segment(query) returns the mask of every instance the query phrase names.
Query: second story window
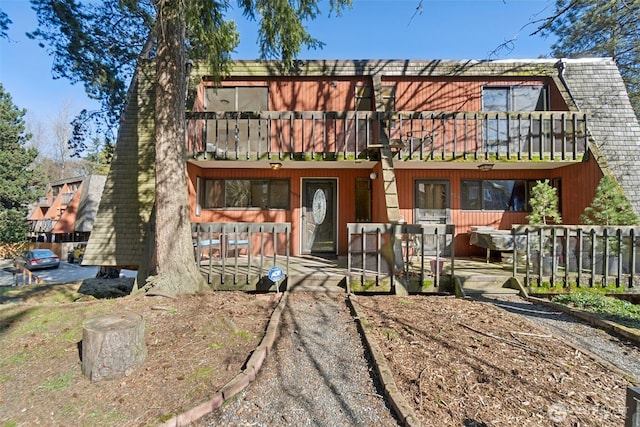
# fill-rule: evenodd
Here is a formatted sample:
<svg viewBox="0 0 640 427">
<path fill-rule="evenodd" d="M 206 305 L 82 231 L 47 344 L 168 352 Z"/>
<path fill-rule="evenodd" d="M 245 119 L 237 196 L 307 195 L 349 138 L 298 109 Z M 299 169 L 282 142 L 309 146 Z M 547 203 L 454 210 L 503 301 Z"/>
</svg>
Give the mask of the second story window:
<svg viewBox="0 0 640 427">
<path fill-rule="evenodd" d="M 482 90 L 482 111 L 499 113 L 508 112 L 548 111 L 548 91 L 545 85 L 522 85 L 520 86 L 485 86 Z M 485 122 L 483 138 L 485 151 L 504 153 L 508 149 L 512 152 L 526 149 L 525 144 L 529 141 L 531 122 L 526 117 L 518 122 L 517 120 L 510 121 L 504 116 L 492 114 Z M 539 136 L 541 129 L 536 129 L 535 136 Z M 537 120 L 533 125 L 539 128 L 540 124 Z"/>
<path fill-rule="evenodd" d="M 373 111 L 372 93 L 371 86 L 356 86 L 355 91 L 355 107 L 356 111 Z"/>
<path fill-rule="evenodd" d="M 258 111 L 268 110 L 268 87 L 241 87 L 217 87 L 207 88 L 205 98 L 205 109 L 208 111 Z"/>
<path fill-rule="evenodd" d="M 205 128 L 207 151 L 219 153 L 240 152 L 244 153 L 257 150 L 257 148 L 266 139 L 266 121 L 255 119 L 240 119 L 232 115 L 220 117 L 216 120 L 207 120 Z M 205 110 L 217 112 L 256 112 L 268 110 L 269 93 L 267 87 L 217 87 L 205 89 Z"/>
<path fill-rule="evenodd" d="M 541 85 L 528 85 L 526 86 L 509 86 L 505 87 L 501 86 L 497 87 L 487 86 L 483 87 L 482 95 L 483 111 L 515 112 L 516 111 L 546 111 L 548 102 L 547 99 L 547 90 L 545 86 Z"/>
</svg>

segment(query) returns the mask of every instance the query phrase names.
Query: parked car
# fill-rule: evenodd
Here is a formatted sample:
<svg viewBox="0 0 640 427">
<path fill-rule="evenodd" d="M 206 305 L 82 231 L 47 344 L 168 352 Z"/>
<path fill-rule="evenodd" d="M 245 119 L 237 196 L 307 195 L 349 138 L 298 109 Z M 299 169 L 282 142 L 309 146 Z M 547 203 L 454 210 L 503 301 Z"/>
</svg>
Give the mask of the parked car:
<svg viewBox="0 0 640 427">
<path fill-rule="evenodd" d="M 67 256 L 67 262 L 72 263 L 76 262 L 80 263 L 82 262 L 86 247 L 86 243 L 78 243 L 72 250 L 68 251 Z"/>
<path fill-rule="evenodd" d="M 58 268 L 60 264 L 60 259 L 55 253 L 48 249 L 31 249 L 33 250 L 28 250 L 18 255 L 14 259 L 14 265 L 21 266 L 29 270 L 52 268 Z"/>
</svg>

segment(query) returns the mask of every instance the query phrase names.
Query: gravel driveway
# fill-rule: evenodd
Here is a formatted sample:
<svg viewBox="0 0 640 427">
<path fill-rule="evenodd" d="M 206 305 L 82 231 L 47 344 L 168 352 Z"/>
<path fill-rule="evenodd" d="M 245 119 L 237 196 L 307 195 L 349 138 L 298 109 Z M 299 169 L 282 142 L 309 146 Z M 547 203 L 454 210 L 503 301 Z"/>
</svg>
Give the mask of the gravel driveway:
<svg viewBox="0 0 640 427">
<path fill-rule="evenodd" d="M 197 422 L 196 426 L 371 426 L 397 426 L 398 422 L 383 397 L 383 392 L 374 376 L 353 316 L 349 313 L 344 294 L 310 293 L 290 293 L 283 316 L 278 339 L 255 381 L 234 400 Z M 640 379 L 640 349 L 632 343 L 609 334 L 562 312 L 509 295 L 492 295 L 475 297 L 522 316 L 578 347 L 587 350 L 613 368 L 625 373 L 636 380 Z"/>
<path fill-rule="evenodd" d="M 398 422 L 387 405 L 383 393 L 373 375 L 355 320 L 347 308 L 346 295 L 341 293 L 307 293 L 295 292 L 289 294 L 286 308 L 283 313 L 280 334 L 273 349 L 256 379 L 238 398 L 198 422 L 198 426 L 375 426 L 397 426 Z"/>
</svg>

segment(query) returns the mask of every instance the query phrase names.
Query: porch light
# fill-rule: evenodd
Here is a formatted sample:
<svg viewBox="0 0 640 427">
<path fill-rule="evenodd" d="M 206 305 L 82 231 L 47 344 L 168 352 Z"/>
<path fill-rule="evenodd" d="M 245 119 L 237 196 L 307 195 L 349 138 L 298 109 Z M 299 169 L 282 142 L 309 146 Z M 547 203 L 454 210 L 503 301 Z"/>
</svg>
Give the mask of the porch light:
<svg viewBox="0 0 640 427">
<path fill-rule="evenodd" d="M 373 180 L 377 179 L 378 176 L 376 172 L 371 172 L 369 176 L 371 180 Z"/>
<path fill-rule="evenodd" d="M 487 172 L 493 169 L 494 165 L 495 164 L 491 164 L 487 163 L 488 164 L 482 164 L 478 165 L 478 169 L 479 169 L 484 172 Z"/>
<path fill-rule="evenodd" d="M 273 162 L 269 164 L 272 170 L 279 170 L 281 168 L 282 164 L 283 163 L 277 162 Z"/>
</svg>

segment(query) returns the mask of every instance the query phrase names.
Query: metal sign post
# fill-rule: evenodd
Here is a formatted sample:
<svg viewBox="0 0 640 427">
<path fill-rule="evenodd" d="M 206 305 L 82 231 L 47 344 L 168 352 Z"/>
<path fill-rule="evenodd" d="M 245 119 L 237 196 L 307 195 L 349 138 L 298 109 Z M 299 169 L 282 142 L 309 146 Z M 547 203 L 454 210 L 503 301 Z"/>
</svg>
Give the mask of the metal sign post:
<svg viewBox="0 0 640 427">
<path fill-rule="evenodd" d="M 284 278 L 284 272 L 281 268 L 277 266 L 274 266 L 269 269 L 268 274 L 268 278 L 273 282 L 276 284 L 276 292 L 279 293 L 279 286 L 278 282 Z"/>
</svg>

